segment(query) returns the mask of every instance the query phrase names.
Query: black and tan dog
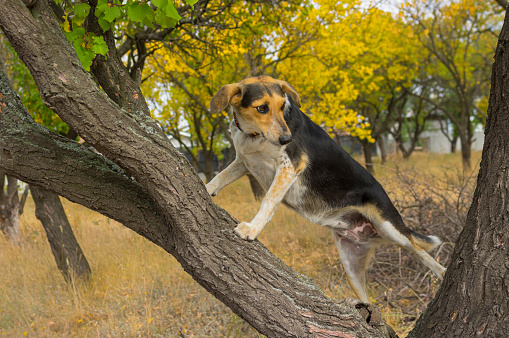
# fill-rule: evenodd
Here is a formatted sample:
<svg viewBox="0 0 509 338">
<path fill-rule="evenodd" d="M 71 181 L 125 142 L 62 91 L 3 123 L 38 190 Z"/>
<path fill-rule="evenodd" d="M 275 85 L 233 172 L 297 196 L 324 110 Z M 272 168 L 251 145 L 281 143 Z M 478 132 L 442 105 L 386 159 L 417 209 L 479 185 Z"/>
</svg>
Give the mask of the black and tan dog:
<svg viewBox="0 0 509 338">
<path fill-rule="evenodd" d="M 375 248 L 382 243 L 392 243 L 411 251 L 440 279 L 446 270 L 427 253 L 441 243 L 437 237 L 420 235 L 406 227 L 400 215 L 381 186 L 367 170 L 352 158 L 317 125 L 310 120 L 300 109 L 299 95 L 288 83 L 265 76 L 246 78 L 238 83 L 223 86 L 211 100 L 211 112 L 218 113 L 231 104 L 234 119 L 230 125 L 237 156 L 234 162 L 207 184 L 206 188 L 211 195 L 215 195 L 226 186 L 249 172 L 257 179 L 266 192 L 259 211 L 250 223 L 242 222 L 234 229 L 242 239 L 254 240 L 272 217 L 279 203 L 283 203 L 314 223 L 328 227 L 332 230 L 340 256 L 351 287 L 362 301 L 370 302 L 366 292 L 365 271 Z"/>
</svg>

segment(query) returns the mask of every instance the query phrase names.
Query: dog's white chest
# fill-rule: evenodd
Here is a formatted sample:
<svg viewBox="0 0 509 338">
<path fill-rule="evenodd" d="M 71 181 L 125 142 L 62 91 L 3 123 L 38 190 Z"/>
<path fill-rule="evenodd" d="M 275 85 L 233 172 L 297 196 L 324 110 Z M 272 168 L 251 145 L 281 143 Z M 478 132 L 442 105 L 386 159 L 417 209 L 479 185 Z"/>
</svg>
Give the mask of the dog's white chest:
<svg viewBox="0 0 509 338">
<path fill-rule="evenodd" d="M 232 135 L 236 150 L 237 156 L 241 159 L 248 170 L 257 180 L 266 191 L 268 191 L 275 178 L 278 166 L 283 165 L 292 165 L 288 156 L 285 150 L 285 146 L 275 145 L 268 141 L 260 137 L 254 139 L 247 136 L 236 128 L 232 128 Z M 304 210 L 300 210 L 302 197 L 306 190 L 299 179 L 294 182 L 285 195 L 284 200 L 287 204 L 301 213 Z"/>
<path fill-rule="evenodd" d="M 258 181 L 267 192 L 274 179 L 277 167 L 287 156 L 282 146 L 277 146 L 261 138 L 257 139 L 251 139 L 244 135 L 238 133 L 233 136 L 237 154 L 242 160 L 249 171 Z"/>
</svg>

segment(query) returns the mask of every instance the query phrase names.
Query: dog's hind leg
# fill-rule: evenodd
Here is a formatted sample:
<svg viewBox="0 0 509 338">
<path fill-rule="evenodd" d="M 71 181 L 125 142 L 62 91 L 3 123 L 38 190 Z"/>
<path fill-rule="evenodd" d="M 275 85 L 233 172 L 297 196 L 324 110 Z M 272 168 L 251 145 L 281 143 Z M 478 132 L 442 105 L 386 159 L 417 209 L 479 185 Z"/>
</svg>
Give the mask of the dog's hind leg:
<svg viewBox="0 0 509 338">
<path fill-rule="evenodd" d="M 359 299 L 365 303 L 369 303 L 369 298 L 367 294 L 365 273 L 370 259 L 373 255 L 375 247 L 374 243 L 368 242 L 356 242 L 342 236 L 336 231 L 333 230 L 334 237 L 343 267 L 346 273 L 347 279 L 351 287 L 354 291 Z"/>
<path fill-rule="evenodd" d="M 384 221 L 379 224 L 374 224 L 381 237 L 390 242 L 406 249 L 414 253 L 424 265 L 428 267 L 439 279 L 443 279 L 446 269 L 425 251 L 425 250 L 417 244 L 424 241 L 416 236 L 410 235 L 409 237 L 405 236 L 400 232 L 388 221 Z M 429 236 L 429 242 L 438 241 L 435 236 Z M 426 237 L 421 235 L 420 235 L 422 237 Z"/>
</svg>

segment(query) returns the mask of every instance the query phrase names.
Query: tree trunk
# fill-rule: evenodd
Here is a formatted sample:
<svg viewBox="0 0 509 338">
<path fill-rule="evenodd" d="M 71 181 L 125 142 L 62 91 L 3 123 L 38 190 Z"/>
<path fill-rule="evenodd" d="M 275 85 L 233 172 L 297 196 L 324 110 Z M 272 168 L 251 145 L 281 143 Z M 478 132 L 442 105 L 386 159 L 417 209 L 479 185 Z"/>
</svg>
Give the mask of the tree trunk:
<svg viewBox="0 0 509 338">
<path fill-rule="evenodd" d="M 0 25 L 13 46 L 30 70 L 46 103 L 102 155 L 95 154 L 76 143 L 51 134 L 33 123 L 19 107 L 19 101 L 8 87 L 2 75 L 0 103 L 0 148 L 0 167 L 34 184 L 42 185 L 55 192 L 104 213 L 128 226 L 174 255 L 188 273 L 205 288 L 263 334 L 270 336 L 301 337 L 334 337 L 341 336 L 374 337 L 382 335 L 380 329 L 385 327 L 373 315 L 362 317 L 358 310 L 361 306 L 346 302 L 336 303 L 324 295 L 310 279 L 293 271 L 273 255 L 258 241 L 249 242 L 240 239 L 233 230 L 238 222 L 212 202 L 201 181 L 184 157 L 174 149 L 158 125 L 146 115 L 122 109 L 101 91 L 81 67 L 74 51 L 68 43 L 45 0 L 38 0 L 30 11 L 17 0 L 0 0 Z M 26 155 L 28 150 L 32 150 L 29 163 Z"/>
<path fill-rule="evenodd" d="M 374 143 L 371 143 L 367 141 L 363 141 L 363 149 L 365 161 L 365 165 L 368 172 L 374 175 L 375 172 L 372 157 L 372 152 L 374 148 Z"/>
<path fill-rule="evenodd" d="M 451 147 L 450 150 L 451 148 L 451 153 L 456 153 L 456 152 L 458 137 L 460 137 L 456 134 L 454 134 L 451 141 L 450 140 L 451 144 L 450 142 Z"/>
<path fill-rule="evenodd" d="M 493 68 L 491 90 L 482 159 L 475 193 L 465 226 L 456 244 L 452 259 L 441 288 L 411 333 L 410 337 L 506 337 L 509 329 L 509 191 L 509 13 L 506 13 L 505 21 L 496 50 Z"/>
<path fill-rule="evenodd" d="M 16 242 L 20 241 L 20 235 L 19 218 L 22 213 L 28 192 L 29 191 L 25 190 L 20 201 L 18 194 L 18 188 L 17 179 L 4 173 L 6 172 L 0 169 L 0 229 L 7 239 Z M 7 177 L 7 190 L 5 191 L 4 185 Z"/>
<path fill-rule="evenodd" d="M 203 153 L 205 167 L 203 172 L 206 178 L 206 182 L 207 182 L 211 181 L 214 177 L 214 164 L 213 160 L 214 158 L 214 154 L 212 150 L 209 150 L 205 151 L 205 150 L 201 153 Z"/>
<path fill-rule="evenodd" d="M 387 159 L 387 151 L 385 141 L 385 137 L 384 135 L 380 135 L 377 139 L 381 154 L 381 164 L 385 164 Z"/>
<path fill-rule="evenodd" d="M 59 196 L 43 188 L 34 185 L 30 185 L 30 189 L 36 208 L 36 217 L 40 220 L 47 235 L 48 240 L 57 265 L 67 282 L 69 283 L 76 279 L 88 280 L 91 270 L 89 265 L 75 237 L 64 210 L 61 202 Z"/>
<path fill-rule="evenodd" d="M 471 141 L 467 135 L 460 135 L 461 150 L 463 169 L 464 172 L 469 171 L 471 168 Z"/>
</svg>

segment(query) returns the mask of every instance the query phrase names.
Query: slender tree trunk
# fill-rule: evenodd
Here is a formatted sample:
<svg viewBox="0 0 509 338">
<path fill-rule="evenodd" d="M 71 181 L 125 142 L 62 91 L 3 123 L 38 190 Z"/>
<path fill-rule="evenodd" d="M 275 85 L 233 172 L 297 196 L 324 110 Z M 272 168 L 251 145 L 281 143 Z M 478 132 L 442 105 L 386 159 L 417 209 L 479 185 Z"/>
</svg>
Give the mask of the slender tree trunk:
<svg viewBox="0 0 509 338">
<path fill-rule="evenodd" d="M 47 235 L 48 240 L 57 265 L 67 282 L 71 282 L 75 279 L 88 279 L 90 275 L 91 271 L 90 267 L 75 237 L 61 202 L 59 196 L 43 188 L 34 185 L 30 185 L 30 189 L 36 208 L 36 217 L 40 220 Z"/>
<path fill-rule="evenodd" d="M 374 175 L 375 171 L 374 169 L 372 156 L 372 152 L 374 148 L 374 143 L 369 143 L 371 142 L 364 141 L 363 144 L 363 149 L 365 161 L 365 165 L 368 172 Z"/>
<path fill-rule="evenodd" d="M 460 135 L 461 149 L 462 161 L 463 167 L 463 171 L 469 171 L 471 168 L 471 142 L 468 136 L 466 135 Z"/>
<path fill-rule="evenodd" d="M 18 193 L 18 188 L 17 179 L 4 173 L 6 172 L 0 169 L 0 229 L 7 239 L 16 242 L 20 240 L 20 236 L 19 218 L 22 213 L 28 192 L 29 191 L 25 190 L 20 201 Z M 6 192 L 4 185 L 7 178 L 7 187 Z"/>
<path fill-rule="evenodd" d="M 213 161 L 214 157 L 214 154 L 212 150 L 202 151 L 203 154 L 205 167 L 203 172 L 205 176 L 206 180 L 206 182 L 208 182 L 213 179 L 214 175 L 214 165 Z"/>
<path fill-rule="evenodd" d="M 377 139 L 378 143 L 381 153 L 381 164 L 385 164 L 386 162 L 387 156 L 387 152 L 384 135 L 380 135 Z"/>
<path fill-rule="evenodd" d="M 415 143 L 412 143 L 409 148 L 410 149 L 405 149 L 402 145 L 400 148 L 402 152 L 403 157 L 405 160 L 409 159 L 409 158 L 413 152 L 415 148 Z"/>
<path fill-rule="evenodd" d="M 472 204 L 468 214 L 466 224 L 458 240 L 442 286 L 436 296 L 418 322 L 409 337 L 506 337 L 509 331 L 509 160 L 509 14 L 506 13 L 505 21 L 496 50 L 492 76 L 491 90 L 485 134 L 485 140 L 477 185 Z"/>
<path fill-rule="evenodd" d="M 459 137 L 456 133 L 454 136 L 453 134 L 452 140 L 450 142 L 450 149 L 451 153 L 456 153 L 457 149 L 456 150 L 457 146 L 458 137 Z"/>
</svg>

